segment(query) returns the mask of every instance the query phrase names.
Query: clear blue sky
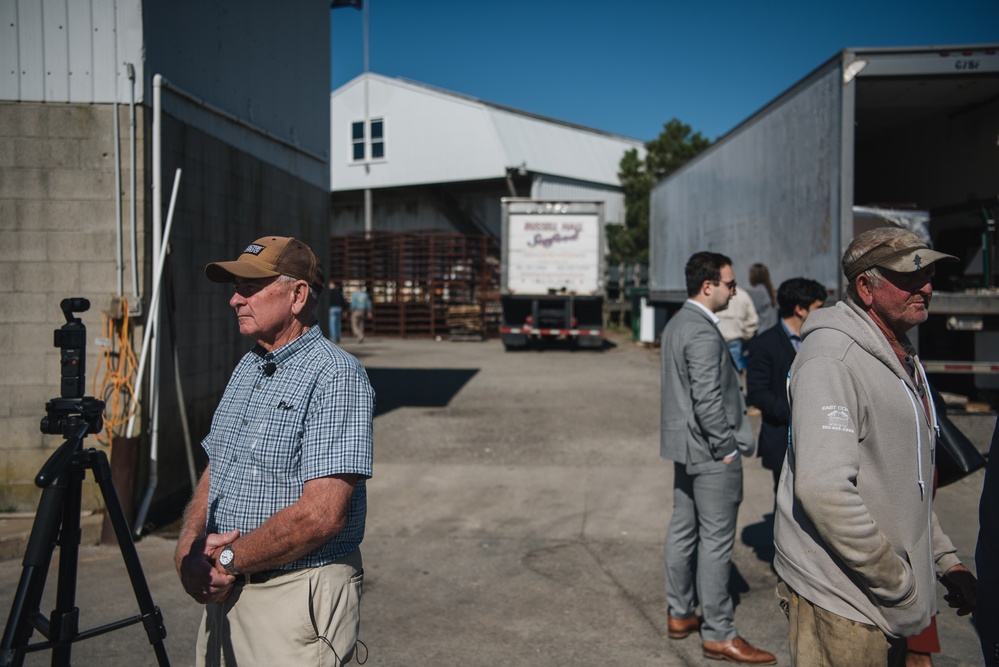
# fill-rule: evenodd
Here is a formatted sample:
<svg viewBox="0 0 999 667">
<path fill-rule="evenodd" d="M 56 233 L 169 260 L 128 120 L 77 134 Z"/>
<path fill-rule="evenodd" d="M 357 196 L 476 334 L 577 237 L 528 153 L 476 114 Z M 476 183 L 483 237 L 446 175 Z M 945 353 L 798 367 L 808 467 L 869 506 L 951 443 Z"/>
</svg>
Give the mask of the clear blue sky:
<svg viewBox="0 0 999 667">
<path fill-rule="evenodd" d="M 667 120 L 675 116 L 712 140 L 725 133 L 844 48 L 999 43 L 999 0 L 840 0 L 832 3 L 810 0 L 618 0 L 370 0 L 370 71 L 392 77 L 404 77 L 495 103 L 646 141 L 656 137 Z M 332 90 L 363 73 L 362 12 L 349 7 L 331 11 Z"/>
</svg>

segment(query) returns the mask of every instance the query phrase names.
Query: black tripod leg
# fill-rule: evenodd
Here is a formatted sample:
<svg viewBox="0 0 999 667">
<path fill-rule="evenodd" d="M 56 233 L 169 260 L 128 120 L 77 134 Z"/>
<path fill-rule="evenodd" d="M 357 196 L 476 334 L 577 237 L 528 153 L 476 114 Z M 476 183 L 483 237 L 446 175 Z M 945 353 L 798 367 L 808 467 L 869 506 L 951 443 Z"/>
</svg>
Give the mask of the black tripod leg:
<svg viewBox="0 0 999 667">
<path fill-rule="evenodd" d="M 81 539 L 81 522 L 82 484 L 86 471 L 81 467 L 73 465 L 67 468 L 62 474 L 60 481 L 66 481 L 66 489 L 63 506 L 62 528 L 59 541 L 59 560 L 56 605 L 49 617 L 49 631 L 48 636 L 53 645 L 51 664 L 69 666 L 71 662 L 72 645 L 79 633 L 79 609 L 76 605 L 79 551 Z"/>
<path fill-rule="evenodd" d="M 169 661 L 163 641 L 166 636 L 166 631 L 160 610 L 153 602 L 131 534 L 129 527 L 112 481 L 110 466 L 106 455 L 102 452 L 90 449 L 88 453 L 90 460 L 88 464 L 93 470 L 95 478 L 100 487 L 109 517 L 142 615 L 142 620 L 150 643 L 153 647 L 158 663 L 162 667 L 169 667 Z"/>
<path fill-rule="evenodd" d="M 39 615 L 41 598 L 63 516 L 63 503 L 66 495 L 67 483 L 65 474 L 43 490 L 22 563 L 22 573 L 0 647 L 0 667 L 19 667 L 24 661 L 24 651 L 33 632 L 32 617 Z M 47 635 L 47 624 L 43 633 Z"/>
</svg>

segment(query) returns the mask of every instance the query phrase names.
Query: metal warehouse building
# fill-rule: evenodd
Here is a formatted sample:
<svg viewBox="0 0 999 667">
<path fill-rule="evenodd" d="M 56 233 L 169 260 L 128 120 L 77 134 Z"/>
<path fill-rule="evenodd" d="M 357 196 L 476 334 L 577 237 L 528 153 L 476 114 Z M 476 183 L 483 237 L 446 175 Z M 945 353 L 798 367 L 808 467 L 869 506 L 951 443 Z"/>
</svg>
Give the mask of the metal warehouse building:
<svg viewBox="0 0 999 667">
<path fill-rule="evenodd" d="M 136 356 L 151 318 L 155 258 L 168 246 L 159 332 L 149 349 L 159 351 L 160 363 L 148 363 L 145 376 L 157 390 L 145 391 L 134 434 L 141 444 L 135 502 L 163 504 L 185 502 L 198 445 L 235 362 L 250 347 L 238 332 L 228 303 L 229 290 L 204 279 L 205 263 L 235 257 L 249 242 L 267 233 L 297 236 L 322 251 L 329 235 L 329 113 L 330 47 L 328 2 L 295 2 L 280 7 L 264 0 L 233 3 L 222 0 L 0 0 L 0 220 L 5 238 L 0 253 L 0 362 L 5 370 L 0 379 L 0 461 L 6 474 L 0 488 L 0 506 L 21 509 L 34 507 L 38 492 L 31 480 L 61 439 L 38 431 L 47 400 L 60 394 L 60 353 L 53 346 L 53 331 L 65 322 L 59 306 L 64 297 L 88 297 L 93 307 L 80 315 L 88 329 L 87 392 L 107 397 L 90 383 L 101 376 L 101 353 L 126 338 L 134 344 Z M 169 239 L 164 235 L 177 169 L 181 170 Z M 87 489 L 86 507 L 99 505 L 95 489 Z M 178 417 L 184 408 L 188 429 Z M 190 457 L 183 442 L 191 436 Z"/>
</svg>

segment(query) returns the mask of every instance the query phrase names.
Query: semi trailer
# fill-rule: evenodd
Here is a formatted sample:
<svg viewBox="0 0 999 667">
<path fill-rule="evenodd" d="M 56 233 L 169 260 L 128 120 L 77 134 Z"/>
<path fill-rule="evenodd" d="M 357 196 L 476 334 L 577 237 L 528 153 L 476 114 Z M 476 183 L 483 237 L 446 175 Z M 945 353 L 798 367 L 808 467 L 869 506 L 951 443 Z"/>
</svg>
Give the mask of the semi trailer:
<svg viewBox="0 0 999 667">
<path fill-rule="evenodd" d="M 721 252 L 732 257 L 739 282 L 745 281 L 751 263 L 767 264 L 775 285 L 790 277 L 807 276 L 825 285 L 834 301 L 845 289 L 838 261 L 855 234 L 884 224 L 910 225 L 937 249 L 960 257 L 960 264 L 938 264 L 929 319 L 913 335 L 938 388 L 963 393 L 999 391 L 999 296 L 996 260 L 996 224 L 999 189 L 999 44 L 943 47 L 846 49 L 831 58 L 655 187 L 650 199 L 650 296 L 653 303 L 669 312 L 685 299 L 683 268 L 687 258 L 699 249 Z"/>
</svg>

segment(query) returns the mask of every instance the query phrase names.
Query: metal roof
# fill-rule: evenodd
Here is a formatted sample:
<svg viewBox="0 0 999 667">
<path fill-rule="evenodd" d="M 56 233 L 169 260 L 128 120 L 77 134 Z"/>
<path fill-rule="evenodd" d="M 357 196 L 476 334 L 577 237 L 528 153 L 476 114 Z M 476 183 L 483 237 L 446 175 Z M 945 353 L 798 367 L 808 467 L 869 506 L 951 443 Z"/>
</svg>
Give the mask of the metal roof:
<svg viewBox="0 0 999 667">
<path fill-rule="evenodd" d="M 359 76 L 331 93 L 331 183 L 333 191 L 502 178 L 512 168 L 619 188 L 618 171 L 620 160 L 626 150 L 637 149 L 644 156 L 644 145 L 642 141 L 530 113 L 417 82 L 370 73 Z M 368 118 L 384 118 L 386 159 L 369 163 L 369 169 L 351 159 L 350 124 L 364 119 L 366 86 L 368 99 Z"/>
</svg>

